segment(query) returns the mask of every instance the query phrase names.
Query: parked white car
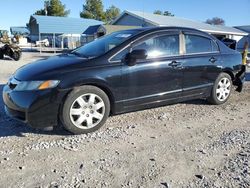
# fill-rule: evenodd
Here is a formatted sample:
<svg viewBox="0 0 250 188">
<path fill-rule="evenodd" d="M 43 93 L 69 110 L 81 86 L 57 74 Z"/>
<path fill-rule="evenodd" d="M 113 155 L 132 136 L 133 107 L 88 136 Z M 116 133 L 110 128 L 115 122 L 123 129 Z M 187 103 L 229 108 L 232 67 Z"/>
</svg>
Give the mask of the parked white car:
<svg viewBox="0 0 250 188">
<path fill-rule="evenodd" d="M 36 46 L 39 46 L 37 47 L 42 46 L 49 47 L 49 40 L 47 39 L 43 39 L 45 40 L 36 41 Z"/>
</svg>

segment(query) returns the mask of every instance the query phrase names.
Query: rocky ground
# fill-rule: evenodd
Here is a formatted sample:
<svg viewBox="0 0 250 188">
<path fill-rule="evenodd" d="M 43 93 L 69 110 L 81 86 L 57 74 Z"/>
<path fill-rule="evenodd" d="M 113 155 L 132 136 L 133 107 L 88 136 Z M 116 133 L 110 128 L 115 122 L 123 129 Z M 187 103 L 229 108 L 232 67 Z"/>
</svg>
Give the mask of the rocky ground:
<svg viewBox="0 0 250 188">
<path fill-rule="evenodd" d="M 5 116 L 3 109 L 2 97 L 0 95 L 0 187 L 164 187 L 250 187 L 250 83 L 246 83 L 243 93 L 233 93 L 230 99 L 226 104 L 219 106 L 208 105 L 205 101 L 199 100 L 148 110 L 111 117 L 102 129 L 92 134 L 73 136 L 59 128 L 51 132 L 35 130 Z M 7 79 L 7 75 L 11 74 L 11 67 L 17 67 L 22 64 L 14 65 L 18 62 L 6 61 L 0 61 L 1 70 L 0 80 L 3 84 Z M 25 64 L 29 58 L 23 57 L 28 59 L 20 61 Z M 5 69 L 5 75 L 1 74 Z M 13 66 L 6 65 L 8 62 Z"/>
</svg>

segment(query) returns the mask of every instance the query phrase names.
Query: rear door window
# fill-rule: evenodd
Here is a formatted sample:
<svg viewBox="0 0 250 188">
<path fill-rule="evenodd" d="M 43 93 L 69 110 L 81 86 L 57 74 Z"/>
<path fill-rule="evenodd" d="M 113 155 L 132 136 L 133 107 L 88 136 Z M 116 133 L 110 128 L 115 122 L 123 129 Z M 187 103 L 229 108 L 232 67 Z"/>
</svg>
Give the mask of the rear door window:
<svg viewBox="0 0 250 188">
<path fill-rule="evenodd" d="M 212 40 L 208 38 L 196 35 L 185 35 L 185 42 L 186 54 L 200 53 L 204 53 L 217 52 L 218 50 L 218 45 Z"/>
</svg>

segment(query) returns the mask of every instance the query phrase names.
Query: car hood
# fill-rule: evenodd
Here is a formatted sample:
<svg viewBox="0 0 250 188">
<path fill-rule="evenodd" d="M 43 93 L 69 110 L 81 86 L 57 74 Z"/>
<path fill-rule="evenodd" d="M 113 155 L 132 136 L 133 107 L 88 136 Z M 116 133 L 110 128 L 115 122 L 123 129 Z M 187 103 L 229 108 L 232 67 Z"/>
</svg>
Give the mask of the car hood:
<svg viewBox="0 0 250 188">
<path fill-rule="evenodd" d="M 62 55 L 54 56 L 47 59 L 42 59 L 26 65 L 20 68 L 16 71 L 14 76 L 17 80 L 24 81 L 37 80 L 49 77 L 52 79 L 54 77 L 53 75 L 63 74 L 63 72 L 68 71 L 82 67 L 82 63 L 87 63 L 89 59 L 79 57 L 71 54 L 64 54 Z"/>
</svg>

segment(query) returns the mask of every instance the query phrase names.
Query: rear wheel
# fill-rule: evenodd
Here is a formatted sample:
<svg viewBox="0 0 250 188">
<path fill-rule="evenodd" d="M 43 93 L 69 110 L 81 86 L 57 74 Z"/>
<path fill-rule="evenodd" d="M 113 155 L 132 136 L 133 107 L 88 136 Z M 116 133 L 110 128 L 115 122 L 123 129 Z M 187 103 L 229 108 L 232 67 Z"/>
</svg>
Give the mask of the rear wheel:
<svg viewBox="0 0 250 188">
<path fill-rule="evenodd" d="M 0 50 L 0 59 L 4 59 L 4 55 L 1 49 Z"/>
<path fill-rule="evenodd" d="M 216 80 L 212 90 L 211 95 L 208 99 L 208 101 L 212 104 L 219 105 L 224 103 L 229 99 L 232 89 L 232 81 L 230 75 L 229 75 L 225 73 L 221 73 Z"/>
<path fill-rule="evenodd" d="M 109 115 L 110 109 L 110 102 L 108 97 L 105 92 L 98 88 L 93 86 L 83 86 L 72 91 L 67 98 L 63 107 L 62 117 L 63 125 L 67 130 L 75 134 L 80 134 L 89 133 L 95 131 L 101 127 L 106 121 Z"/>
</svg>

